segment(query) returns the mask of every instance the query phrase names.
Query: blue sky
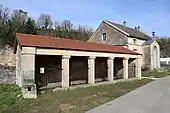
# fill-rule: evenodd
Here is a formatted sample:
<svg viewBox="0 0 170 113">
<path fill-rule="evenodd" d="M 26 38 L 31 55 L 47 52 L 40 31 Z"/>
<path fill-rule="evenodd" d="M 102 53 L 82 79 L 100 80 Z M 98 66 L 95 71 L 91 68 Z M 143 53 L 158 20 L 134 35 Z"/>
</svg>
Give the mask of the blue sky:
<svg viewBox="0 0 170 113">
<path fill-rule="evenodd" d="M 51 15 L 53 21 L 60 21 L 64 19 L 66 19 L 71 20 L 74 24 L 78 25 L 79 24 L 86 24 L 96 29 L 102 20 L 108 20 L 122 24 L 121 23 L 125 20 L 127 23 L 127 25 L 134 28 L 135 26 L 140 25 L 142 31 L 150 35 L 153 29 L 155 30 L 157 35 L 160 36 L 170 36 L 170 0 L 0 0 L 0 4 L 1 4 L 11 9 L 21 9 L 28 12 L 28 16 L 29 15 L 35 19 L 37 19 L 40 14 L 42 13 Z"/>
</svg>

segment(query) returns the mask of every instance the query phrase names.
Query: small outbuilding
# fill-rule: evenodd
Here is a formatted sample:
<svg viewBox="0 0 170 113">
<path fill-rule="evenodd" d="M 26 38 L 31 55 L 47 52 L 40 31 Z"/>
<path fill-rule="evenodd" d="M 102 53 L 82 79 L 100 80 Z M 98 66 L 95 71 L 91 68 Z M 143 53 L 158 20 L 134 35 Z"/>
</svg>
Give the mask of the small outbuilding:
<svg viewBox="0 0 170 113">
<path fill-rule="evenodd" d="M 135 78 L 141 79 L 141 54 L 130 50 L 122 46 L 116 46 L 91 42 L 79 41 L 78 40 L 64 39 L 53 37 L 34 35 L 23 34 L 17 33 L 14 46 L 14 54 L 16 54 L 16 83 L 22 88 L 23 96 L 26 98 L 37 98 L 37 90 L 41 88 L 50 86 L 57 87 L 68 87 L 73 85 L 82 84 L 94 84 L 97 82 L 107 81 L 112 82 L 118 79 L 126 79 L 134 77 Z"/>
</svg>

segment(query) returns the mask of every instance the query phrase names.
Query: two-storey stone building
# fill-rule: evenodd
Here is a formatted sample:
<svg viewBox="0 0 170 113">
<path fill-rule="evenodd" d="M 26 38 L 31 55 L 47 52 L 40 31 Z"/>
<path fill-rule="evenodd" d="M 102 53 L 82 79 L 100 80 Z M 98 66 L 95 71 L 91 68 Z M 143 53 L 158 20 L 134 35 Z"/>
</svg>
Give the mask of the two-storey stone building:
<svg viewBox="0 0 170 113">
<path fill-rule="evenodd" d="M 140 27 L 131 28 L 126 26 L 126 22 L 123 23 L 123 25 L 118 24 L 113 22 L 107 21 L 102 21 L 98 28 L 96 30 L 92 35 L 89 40 L 91 42 L 95 42 L 107 44 L 112 45 L 120 45 L 125 47 L 129 49 L 142 54 L 142 66 L 144 67 L 148 67 L 151 69 L 156 69 L 160 68 L 160 49 L 159 45 L 154 37 L 154 31 L 153 33 L 153 37 L 151 37 L 140 31 Z"/>
</svg>

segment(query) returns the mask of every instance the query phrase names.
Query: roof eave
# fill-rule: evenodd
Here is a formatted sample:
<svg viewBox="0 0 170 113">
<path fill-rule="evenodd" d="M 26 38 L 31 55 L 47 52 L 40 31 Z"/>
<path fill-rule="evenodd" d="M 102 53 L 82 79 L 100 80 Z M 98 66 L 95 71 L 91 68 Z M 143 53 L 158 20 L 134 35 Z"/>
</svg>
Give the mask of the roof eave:
<svg viewBox="0 0 170 113">
<path fill-rule="evenodd" d="M 22 47 L 33 47 L 40 48 L 53 49 L 64 50 L 62 49 L 67 50 L 81 51 L 95 52 L 100 52 L 111 53 L 124 54 L 138 55 L 143 55 L 141 54 L 136 52 L 130 53 L 131 52 L 127 53 L 123 52 L 118 52 L 104 51 L 92 50 L 88 50 L 76 49 L 64 48 L 60 48 L 46 47 L 36 46 L 26 45 L 22 45 Z"/>
<path fill-rule="evenodd" d="M 144 40 L 149 40 L 144 38 L 143 38 L 130 35 L 127 37 L 132 37 Z"/>
</svg>

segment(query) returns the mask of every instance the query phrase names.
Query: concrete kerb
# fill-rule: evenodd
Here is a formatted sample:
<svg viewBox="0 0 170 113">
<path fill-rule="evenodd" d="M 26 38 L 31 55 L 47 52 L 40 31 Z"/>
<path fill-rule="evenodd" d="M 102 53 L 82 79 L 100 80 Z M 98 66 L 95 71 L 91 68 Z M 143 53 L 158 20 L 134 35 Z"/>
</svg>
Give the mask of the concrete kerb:
<svg viewBox="0 0 170 113">
<path fill-rule="evenodd" d="M 155 80 L 163 79 L 161 78 L 156 78 L 153 76 L 149 76 L 151 77 L 142 77 L 142 79 L 146 79 Z"/>
</svg>

